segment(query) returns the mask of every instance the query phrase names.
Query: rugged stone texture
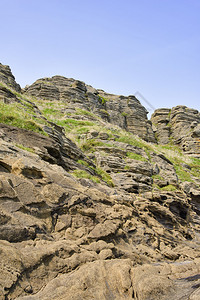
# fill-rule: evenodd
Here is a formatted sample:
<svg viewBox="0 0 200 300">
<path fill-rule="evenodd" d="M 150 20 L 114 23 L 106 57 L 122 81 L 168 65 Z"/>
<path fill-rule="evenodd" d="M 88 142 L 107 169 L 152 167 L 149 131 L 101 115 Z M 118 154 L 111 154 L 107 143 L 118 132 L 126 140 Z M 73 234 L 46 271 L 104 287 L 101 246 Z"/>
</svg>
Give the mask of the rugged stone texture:
<svg viewBox="0 0 200 300">
<path fill-rule="evenodd" d="M 94 163 L 84 155 L 84 154 L 71 140 L 67 138 L 62 130 L 58 126 L 54 128 L 45 126 L 44 129 L 49 135 L 49 137 L 44 136 L 37 133 L 26 130 L 13 127 L 4 124 L 0 124 L 0 134 L 1 138 L 5 141 L 14 143 L 16 145 L 21 145 L 27 147 L 31 149 L 44 160 L 52 164 L 56 164 L 62 166 L 66 170 L 72 170 L 78 168 L 85 168 L 84 166 L 75 162 L 80 159 L 86 162 L 90 165 L 94 167 Z"/>
<path fill-rule="evenodd" d="M 200 227 L 200 182 L 197 171 L 191 182 L 178 179 L 174 164 L 158 150 L 157 146 L 140 141 L 140 147 L 117 141 L 118 136 L 114 134 L 110 137 L 108 133 L 95 128 L 84 134 L 83 140 L 91 139 L 94 143 L 92 152 L 86 156 L 65 134 L 63 128 L 45 119 L 44 130 L 49 137 L 0 123 L 0 299 L 38 300 L 85 299 L 185 300 L 195 300 L 200 298 L 199 283 L 200 263 L 199 259 Z M 147 127 L 151 125 L 145 120 L 146 111 L 133 96 L 126 97 L 111 95 L 86 85 L 81 82 L 59 76 L 40 80 L 25 89 L 27 93 L 53 101 L 58 100 L 66 102 L 65 113 L 75 110 L 76 106 L 96 113 L 104 119 L 99 121 L 104 126 L 112 126 L 106 120 L 134 132 L 138 131 L 142 137 L 153 141 L 152 134 Z M 161 127 L 160 136 L 170 122 L 174 131 L 169 131 L 169 137 L 177 138 L 176 143 L 183 145 L 183 138 L 178 142 L 178 134 L 183 136 L 181 125 L 192 122 L 191 136 L 186 135 L 187 142 L 190 136 L 193 141 L 199 137 L 198 112 L 184 108 L 182 114 L 179 107 L 169 114 L 170 110 L 163 110 L 153 117 Z M 100 183 L 94 182 L 86 178 L 75 178 L 71 172 L 78 169 L 86 171 L 91 175 L 97 175 Z M 99 167 L 112 178 L 113 186 L 108 186 L 96 172 Z M 38 107 L 29 101 L 38 117 L 43 117 Z M 183 168 L 191 173 L 192 167 L 185 162 Z M 5 95 L 6 103 L 13 102 Z M 163 143 L 168 135 L 163 136 Z M 168 187 L 172 190 L 162 190 Z M 120 116 L 121 111 L 126 114 Z"/>
<path fill-rule="evenodd" d="M 70 79 L 60 76 L 54 76 L 51 78 L 44 78 L 38 80 L 30 86 L 25 88 L 24 92 L 29 95 L 49 100 L 56 100 L 64 101 L 66 104 L 66 110 L 69 108 L 77 107 L 91 111 L 98 115 L 103 119 L 113 124 L 115 124 L 137 135 L 150 142 L 155 142 L 155 140 L 150 121 L 147 120 L 147 111 L 134 96 L 120 96 L 106 93 L 101 90 L 97 90 L 87 85 L 83 82 L 72 79 Z"/>
<path fill-rule="evenodd" d="M 153 124 L 153 128 L 159 143 L 166 144 L 172 142 L 175 144 L 180 145 L 181 147 L 186 153 L 191 154 L 200 155 L 200 114 L 197 110 L 188 108 L 185 106 L 178 106 L 171 109 L 159 109 L 155 111 L 151 118 Z"/>
<path fill-rule="evenodd" d="M 17 147 L 13 143 L 16 136 L 20 136 L 23 132 L 29 146 L 34 142 L 34 138 L 38 138 L 38 146 L 41 150 L 53 142 L 48 138 L 20 130 L 16 133 L 18 129 L 5 126 L 1 130 L 6 132 L 7 140 L 3 134 L 1 140 L 0 165 L 0 216 L 1 274 L 0 279 L 1 291 L 0 298 L 5 299 L 75 299 L 79 298 L 112 299 L 157 299 L 161 295 L 170 294 L 168 288 L 176 286 L 175 279 L 167 279 L 161 277 L 155 284 L 148 288 L 139 281 L 138 269 L 134 272 L 136 264 L 157 262 L 162 260 L 183 262 L 189 259 L 194 259 L 199 256 L 198 243 L 199 218 L 198 211 L 191 208 L 196 205 L 200 192 L 194 191 L 195 197 L 191 200 L 187 199 L 192 189 L 185 186 L 185 192 L 149 192 L 152 183 L 151 176 L 153 172 L 149 163 L 133 161 L 129 171 L 123 172 L 124 176 L 129 176 L 139 187 L 139 193 L 132 188 L 126 187 L 135 184 L 125 181 L 123 188 L 117 184 L 113 189 L 104 184 L 96 184 L 91 182 L 89 187 L 83 182 L 74 178 L 61 166 L 56 163 L 46 160 L 40 155 L 28 152 Z M 197 273 L 196 269 L 191 272 L 189 268 L 188 277 Z M 113 175 L 121 176 L 120 173 L 113 173 Z M 154 298 L 147 298 L 152 294 Z M 158 158 L 155 163 L 160 163 Z M 30 135 L 28 140 L 26 134 Z"/>
<path fill-rule="evenodd" d="M 9 87 L 13 89 L 18 92 L 22 91 L 21 90 L 21 89 L 20 85 L 16 83 L 15 78 L 12 73 L 10 67 L 6 65 L 2 65 L 0 62 L 0 82 L 4 83 L 5 84 Z"/>
</svg>

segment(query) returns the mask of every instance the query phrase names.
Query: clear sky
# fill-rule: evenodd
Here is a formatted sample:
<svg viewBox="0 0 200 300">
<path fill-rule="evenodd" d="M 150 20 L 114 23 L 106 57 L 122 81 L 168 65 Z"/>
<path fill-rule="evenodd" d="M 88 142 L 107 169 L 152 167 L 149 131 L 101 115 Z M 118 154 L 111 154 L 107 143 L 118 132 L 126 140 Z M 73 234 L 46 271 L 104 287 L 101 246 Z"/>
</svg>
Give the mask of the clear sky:
<svg viewBox="0 0 200 300">
<path fill-rule="evenodd" d="M 131 95 L 139 91 L 154 108 L 171 107 L 182 104 L 200 110 L 200 0 L 70 0 L 0 0 L 1 15 L 0 24 L 1 43 L 0 48 L 0 63 L 10 65 L 17 82 L 23 87 L 42 77 L 49 77 L 55 75 L 61 75 L 81 80 L 93 86 L 114 94 Z"/>
</svg>

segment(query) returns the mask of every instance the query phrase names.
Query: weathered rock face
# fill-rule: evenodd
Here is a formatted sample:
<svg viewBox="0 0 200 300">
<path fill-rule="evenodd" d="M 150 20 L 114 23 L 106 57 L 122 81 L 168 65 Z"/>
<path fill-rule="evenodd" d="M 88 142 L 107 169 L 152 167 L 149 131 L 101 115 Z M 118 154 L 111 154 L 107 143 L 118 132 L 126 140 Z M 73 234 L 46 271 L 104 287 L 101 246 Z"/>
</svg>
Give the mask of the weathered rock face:
<svg viewBox="0 0 200 300">
<path fill-rule="evenodd" d="M 199 284 L 200 262 L 199 256 L 200 230 L 200 174 L 198 168 L 200 161 L 185 155 L 179 164 L 169 156 L 165 157 L 164 147 L 145 142 L 111 124 L 117 124 L 133 132 L 137 130 L 144 139 L 151 139 L 152 133 L 147 129 L 151 124 L 147 122 L 145 110 L 133 96 L 125 97 L 107 94 L 77 81 L 59 76 L 40 80 L 25 89 L 27 93 L 41 98 L 40 101 L 20 96 L 13 92 L 15 109 L 20 102 L 20 109 L 28 112 L 28 118 L 42 126 L 45 135 L 0 123 L 0 299 L 5 300 L 17 299 L 22 300 L 62 300 L 90 299 L 181 300 L 185 299 L 196 300 L 200 298 Z M 180 124 L 187 124 L 196 117 L 190 136 L 193 140 L 199 137 L 198 113 L 185 108 L 184 114 L 177 113 L 179 108 L 169 115 L 169 110 L 162 110 L 153 117 L 160 126 L 160 134 L 158 127 L 157 135 L 164 140 L 173 133 L 173 137 L 178 139 L 179 132 L 184 135 Z M 77 145 L 66 136 L 64 129 L 56 123 L 57 106 L 44 107 L 54 115 L 49 120 L 43 114 L 44 108 L 40 102 L 50 103 L 42 98 L 50 100 L 51 105 L 60 101 L 65 114 L 57 114 L 67 121 L 67 112 L 76 112 L 68 125 L 68 135 L 72 134 L 73 126 L 84 125 L 76 130 Z M 87 111 L 91 110 L 99 116 L 88 114 L 82 116 L 75 111 L 76 106 Z M 4 84 L 6 108 L 13 105 L 9 97 L 9 90 Z M 162 136 L 169 121 L 174 131 Z M 190 114 L 191 119 L 185 117 L 185 111 Z M 79 171 L 80 178 L 76 177 L 75 171 Z M 90 117 L 94 122 L 87 122 Z M 86 146 L 81 149 L 76 145 Z M 120 140 L 119 133 L 124 134 Z M 111 128 L 106 132 L 105 127 Z M 124 116 L 119 114 L 124 111 Z"/>
<path fill-rule="evenodd" d="M 91 111 L 98 115 L 105 120 L 113 124 L 115 124 L 139 136 L 148 141 L 155 142 L 155 140 L 150 121 L 147 120 L 147 111 L 134 96 L 128 96 L 128 97 L 109 94 L 101 90 L 97 90 L 87 85 L 83 82 L 72 79 L 70 79 L 60 76 L 54 76 L 51 78 L 38 79 L 34 84 L 25 88 L 24 92 L 29 95 L 50 100 L 61 100 L 66 102 L 66 109 L 77 107 Z"/>
<path fill-rule="evenodd" d="M 12 91 L 20 92 L 21 90 L 21 89 L 20 85 L 16 83 L 15 78 L 13 75 L 9 66 L 7 66 L 0 64 L 0 102 L 7 103 L 9 103 L 18 102 L 17 98 L 14 92 Z"/>
<path fill-rule="evenodd" d="M 72 170 L 79 168 L 88 169 L 82 165 L 78 164 L 77 161 L 81 159 L 91 166 L 94 166 L 94 163 L 87 157 L 84 154 L 71 140 L 66 137 L 62 130 L 59 131 L 55 129 L 45 126 L 45 130 L 49 133 L 49 137 L 44 136 L 37 133 L 22 129 L 9 126 L 10 125 L 2 124 L 0 122 L 0 135 L 2 140 L 13 143 L 15 145 L 19 145 L 27 147 L 31 149 L 45 161 L 54 164 L 61 166 L 67 171 Z"/>
<path fill-rule="evenodd" d="M 181 146 L 182 149 L 189 154 L 193 154 L 200 155 L 200 114 L 197 110 L 188 108 L 185 106 L 178 106 L 171 109 L 159 109 L 155 111 L 151 118 L 151 120 L 154 126 L 154 131 L 156 134 L 159 143 L 166 144 L 172 142 Z"/>
<path fill-rule="evenodd" d="M 41 155 L 47 149 L 55 148 L 55 152 L 59 153 L 58 146 L 49 138 L 25 131 L 2 125 L 1 130 L 0 175 L 0 255 L 1 259 L 0 292 L 1 299 L 86 299 L 92 298 L 99 299 L 170 299 L 178 299 L 174 295 L 181 295 L 183 286 L 189 296 L 193 292 L 191 279 L 187 285 L 187 277 L 196 275 L 199 271 L 198 231 L 200 222 L 198 211 L 193 211 L 192 206 L 197 204 L 200 193 L 195 186 L 184 186 L 185 192 L 149 192 L 152 183 L 151 176 L 153 172 L 152 166 L 146 162 L 131 161 L 129 170 L 112 174 L 117 183 L 115 187 L 110 188 L 105 184 L 95 184 L 88 180 L 76 179 L 69 174 L 56 160 L 55 156 Z M 21 149 L 15 145 L 16 135 L 22 143 L 27 139 L 27 146 L 32 147 L 37 146 L 40 151 L 33 153 Z M 163 157 L 153 155 L 158 167 L 165 163 L 171 165 Z M 148 264 L 163 261 L 168 261 L 168 263 L 152 266 Z M 192 191 L 196 196 L 192 200 L 188 198 Z M 184 260 L 195 260 L 195 263 L 189 262 L 185 265 Z M 144 263 L 148 265 L 141 267 L 135 266 Z M 149 274 L 155 274 L 151 280 Z M 135 181 L 126 183 L 127 179 Z M 109 168 L 114 168 L 111 162 Z M 128 177 L 123 180 L 122 175 Z"/>
<path fill-rule="evenodd" d="M 12 73 L 10 67 L 6 65 L 2 65 L 0 62 L 0 82 L 2 82 L 8 86 L 9 87 L 13 89 L 18 92 L 22 91 L 21 90 L 21 89 L 20 85 L 16 83 L 15 78 Z"/>
</svg>

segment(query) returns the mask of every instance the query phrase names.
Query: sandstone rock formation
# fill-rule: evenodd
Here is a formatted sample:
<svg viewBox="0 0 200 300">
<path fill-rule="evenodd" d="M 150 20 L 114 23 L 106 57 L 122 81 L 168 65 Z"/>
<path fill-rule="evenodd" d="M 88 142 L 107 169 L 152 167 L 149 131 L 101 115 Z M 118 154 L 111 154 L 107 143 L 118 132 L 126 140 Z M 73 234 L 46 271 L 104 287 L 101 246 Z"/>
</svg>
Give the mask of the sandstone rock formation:
<svg viewBox="0 0 200 300">
<path fill-rule="evenodd" d="M 6 65 L 2 65 L 0 62 L 0 82 L 6 83 L 5 84 L 9 87 L 10 87 L 16 91 L 19 92 L 21 91 L 21 89 L 20 85 L 16 83 L 15 78 L 12 73 L 10 67 Z"/>
<path fill-rule="evenodd" d="M 127 105 L 127 97 L 110 95 L 88 86 L 81 82 L 55 75 L 52 79 L 43 79 L 26 88 L 23 94 L 16 92 L 14 82 L 12 91 L 6 85 L 4 80 L 5 97 L 0 104 L 2 109 L 0 130 L 0 299 L 38 300 L 89 299 L 181 300 L 186 299 L 195 300 L 200 298 L 200 254 L 199 250 L 200 214 L 200 166 L 199 153 L 191 144 L 190 156 L 181 151 L 177 146 L 164 146 L 146 142 L 131 133 L 125 132 L 122 128 L 128 129 L 134 133 L 138 124 L 138 132 L 146 140 L 154 141 L 151 125 L 146 118 L 146 111 L 134 97 Z M 161 131 L 165 132 L 167 110 L 163 110 L 159 113 L 155 112 L 153 118 L 157 132 L 157 139 L 161 138 Z M 126 127 L 119 115 L 121 109 L 131 111 Z M 177 117 L 171 119 L 174 138 L 178 136 Z M 199 113 L 185 108 L 193 121 L 198 123 Z M 198 135 L 198 127 L 195 122 L 191 135 L 193 142 Z M 181 122 L 189 124 L 187 114 L 181 114 Z M 16 99 L 10 102 L 5 94 L 10 91 Z M 18 109 L 25 118 L 17 123 Z M 110 113 L 109 119 L 101 114 L 101 108 Z M 11 117 L 9 113 L 13 108 L 16 113 Z M 32 124 L 33 131 L 25 129 Z M 174 109 L 174 117 L 180 108 Z M 138 113 L 138 120 L 132 117 Z M 120 127 L 115 125 L 118 119 Z M 183 146 L 183 138 L 180 143 L 176 142 Z"/>
<path fill-rule="evenodd" d="M 97 90 L 80 81 L 59 76 L 54 76 L 51 78 L 44 78 L 38 80 L 30 86 L 26 87 L 24 91 L 26 94 L 44 99 L 50 100 L 64 101 L 66 104 L 66 109 L 68 108 L 79 107 L 93 112 L 108 122 L 115 124 L 137 135 L 150 142 L 155 142 L 155 140 L 151 126 L 151 122 L 147 120 L 147 111 L 134 96 L 128 96 L 128 97 L 109 94 L 101 90 Z"/>
<path fill-rule="evenodd" d="M 154 131 L 159 143 L 167 144 L 170 142 L 180 145 L 183 150 L 184 151 L 189 154 L 198 155 L 200 154 L 200 114 L 197 110 L 188 108 L 185 106 L 178 106 L 171 109 L 157 109 L 152 116 L 151 120 L 154 126 Z"/>
</svg>

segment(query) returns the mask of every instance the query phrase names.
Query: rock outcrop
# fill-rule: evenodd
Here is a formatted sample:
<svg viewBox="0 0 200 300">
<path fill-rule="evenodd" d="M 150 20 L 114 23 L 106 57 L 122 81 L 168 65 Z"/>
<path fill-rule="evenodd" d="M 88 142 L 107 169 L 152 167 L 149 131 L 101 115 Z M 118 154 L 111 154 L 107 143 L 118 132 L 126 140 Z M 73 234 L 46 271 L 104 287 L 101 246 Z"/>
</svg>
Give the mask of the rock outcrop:
<svg viewBox="0 0 200 300">
<path fill-rule="evenodd" d="M 188 108 L 185 106 L 178 106 L 171 109 L 157 109 L 152 116 L 151 120 L 154 126 L 154 131 L 156 135 L 158 142 L 164 144 L 173 143 L 181 146 L 181 147 L 186 153 L 200 155 L 200 114 L 197 110 Z"/>
<path fill-rule="evenodd" d="M 91 87 L 80 81 L 59 76 L 54 76 L 51 78 L 45 78 L 37 80 L 36 82 L 24 89 L 25 94 L 48 100 L 64 101 L 66 104 L 66 112 L 68 108 L 70 112 L 73 107 L 78 107 L 92 112 L 99 116 L 106 121 L 119 126 L 133 133 L 150 142 L 155 142 L 155 140 L 150 121 L 147 118 L 147 111 L 134 96 L 120 96 L 106 93 L 102 90 L 98 90 Z"/>
<path fill-rule="evenodd" d="M 191 140 L 187 155 L 176 146 L 169 149 L 160 145 L 146 142 L 133 134 L 137 131 L 146 140 L 154 141 L 151 125 L 146 118 L 146 111 L 134 97 L 126 97 L 107 94 L 77 81 L 59 76 L 37 81 L 21 94 L 3 84 L 5 92 L 2 108 L 3 121 L 0 125 L 0 300 L 61 300 L 90 299 L 181 300 L 185 299 L 196 300 L 200 298 L 200 256 L 199 251 L 200 235 L 200 190 L 199 153 L 194 142 L 198 137 L 199 113 L 182 107 L 188 114 L 180 113 L 180 108 L 174 108 L 171 113 L 166 108 L 156 112 L 152 118 L 158 140 L 162 138 L 163 143 L 172 136 L 176 144 L 184 145 L 184 130 L 194 121 L 191 132 L 185 135 L 185 142 Z M 11 101 L 8 95 L 9 91 L 14 94 L 15 100 Z M 9 110 L 14 108 L 15 115 L 10 117 Z M 19 120 L 18 110 L 25 118 Z M 26 129 L 27 124 L 32 126 L 32 131 Z"/>
<path fill-rule="evenodd" d="M 2 65 L 0 62 L 0 82 L 4 83 L 5 84 L 9 87 L 13 89 L 18 92 L 22 91 L 21 90 L 21 89 L 20 85 L 16 83 L 15 78 L 12 73 L 10 67 L 6 65 Z"/>
</svg>

